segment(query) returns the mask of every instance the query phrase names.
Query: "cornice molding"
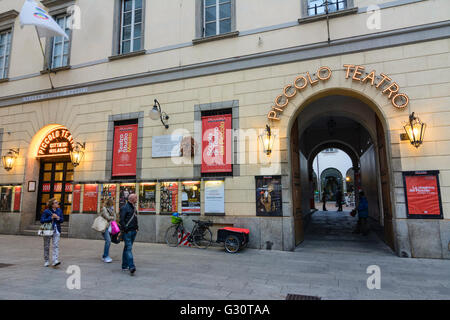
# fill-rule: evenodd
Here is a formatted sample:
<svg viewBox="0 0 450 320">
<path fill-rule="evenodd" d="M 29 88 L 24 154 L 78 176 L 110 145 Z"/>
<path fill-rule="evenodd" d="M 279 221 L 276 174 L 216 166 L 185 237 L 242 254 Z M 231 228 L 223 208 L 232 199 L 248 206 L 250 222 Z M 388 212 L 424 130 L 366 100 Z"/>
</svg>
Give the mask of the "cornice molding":
<svg viewBox="0 0 450 320">
<path fill-rule="evenodd" d="M 11 10 L 1 13 L 0 14 L 0 23 L 10 20 L 14 20 L 19 14 L 20 13 L 15 10 Z"/>
</svg>

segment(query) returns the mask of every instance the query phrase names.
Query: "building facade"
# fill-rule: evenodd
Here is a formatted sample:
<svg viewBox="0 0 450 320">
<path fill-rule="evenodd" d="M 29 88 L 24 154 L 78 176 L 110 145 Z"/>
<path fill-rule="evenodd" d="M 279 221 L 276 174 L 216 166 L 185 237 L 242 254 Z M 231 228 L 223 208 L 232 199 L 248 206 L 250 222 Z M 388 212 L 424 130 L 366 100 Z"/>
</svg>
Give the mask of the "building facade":
<svg viewBox="0 0 450 320">
<path fill-rule="evenodd" d="M 450 52 L 450 3 L 445 0 L 342 0 L 323 5 L 322 1 L 302 0 L 173 0 L 44 0 L 39 3 L 67 32 L 69 40 L 59 38 L 43 39 L 44 59 L 34 30 L 31 26 L 20 27 L 18 15 L 24 1 L 4 0 L 0 2 L 0 148 L 2 157 L 10 150 L 17 156 L 11 170 L 0 169 L 2 208 L 0 215 L 0 233 L 21 234 L 35 223 L 48 198 L 55 196 L 61 200 L 68 220 L 68 237 L 100 238 L 90 227 L 104 197 L 113 196 L 117 207 L 131 191 L 139 194 L 140 228 L 138 241 L 163 242 L 172 212 L 178 211 L 212 220 L 215 228 L 232 225 L 251 229 L 250 247 L 292 250 L 303 241 L 304 221 L 311 211 L 313 158 L 325 148 L 340 148 L 351 157 L 357 185 L 368 194 L 371 218 L 384 229 L 384 241 L 401 257 L 450 258 Z M 422 201 L 421 195 L 412 194 L 410 184 L 424 177 L 431 181 L 433 192 L 430 212 L 415 212 L 414 201 Z M 412 111 L 427 127 L 422 145 L 416 148 L 401 135 Z M 204 148 L 215 143 L 224 151 L 225 164 L 208 163 L 206 154 L 220 154 Z M 275 138 L 270 153 L 259 139 L 268 124 Z M 68 154 L 76 148 L 84 149 L 84 157 L 75 168 Z M 209 137 L 206 128 L 214 128 L 214 122 L 221 122 L 223 131 Z M 161 118 L 152 119 L 151 112 L 158 102 Z"/>
</svg>

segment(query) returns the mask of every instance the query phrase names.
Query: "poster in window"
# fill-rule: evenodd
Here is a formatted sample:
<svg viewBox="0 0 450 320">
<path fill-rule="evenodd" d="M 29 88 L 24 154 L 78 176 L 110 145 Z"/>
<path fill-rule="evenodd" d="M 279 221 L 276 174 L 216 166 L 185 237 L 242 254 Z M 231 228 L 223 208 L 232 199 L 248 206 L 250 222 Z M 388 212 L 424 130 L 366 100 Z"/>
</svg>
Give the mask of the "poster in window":
<svg viewBox="0 0 450 320">
<path fill-rule="evenodd" d="M 21 204 L 21 198 L 22 188 L 21 186 L 18 186 L 14 187 L 14 212 L 20 212 Z"/>
<path fill-rule="evenodd" d="M 136 176 L 137 143 L 138 133 L 138 124 L 131 124 L 127 125 L 121 125 L 115 126 L 114 131 L 114 139 L 113 158 L 112 175 L 113 177 L 126 176 Z"/>
<path fill-rule="evenodd" d="M 4 187 L 0 187 L 0 211 L 5 212 L 9 212 L 11 211 L 13 187 L 9 186 L 2 186 Z"/>
<path fill-rule="evenodd" d="M 111 198 L 115 207 L 116 199 L 116 184 L 103 184 L 102 187 L 100 198 L 100 210 L 104 207 L 106 206 L 106 200 L 109 198 Z"/>
<path fill-rule="evenodd" d="M 98 188 L 98 184 L 85 184 L 84 186 L 83 201 L 83 212 L 86 213 L 96 213 L 97 211 Z"/>
<path fill-rule="evenodd" d="M 139 187 L 139 212 L 150 213 L 156 213 L 156 183 L 142 183 Z"/>
<path fill-rule="evenodd" d="M 81 190 L 81 185 L 79 184 L 77 184 L 73 186 L 72 201 L 72 213 L 78 213 L 80 212 L 80 208 Z"/>
<path fill-rule="evenodd" d="M 256 188 L 256 204 L 257 216 L 282 216 L 282 195 L 281 176 L 255 176 Z"/>
<path fill-rule="evenodd" d="M 200 181 L 195 181 L 191 182 L 182 182 L 182 212 L 184 213 L 197 214 L 201 214 L 201 209 L 200 186 Z"/>
<path fill-rule="evenodd" d="M 136 184 L 132 183 L 126 183 L 120 185 L 119 194 L 119 209 L 126 204 L 127 201 L 130 194 L 135 194 L 136 192 Z"/>
<path fill-rule="evenodd" d="M 439 171 L 415 171 L 413 172 L 403 172 L 404 184 L 407 208 L 407 218 L 432 219 L 442 219 L 443 217 L 439 181 Z"/>
<path fill-rule="evenodd" d="M 205 214 L 225 214 L 225 196 L 224 181 L 223 180 L 219 181 L 205 181 Z"/>
<path fill-rule="evenodd" d="M 170 214 L 176 212 L 178 212 L 178 182 L 164 182 L 162 183 L 161 184 L 161 195 L 160 203 L 161 209 L 160 213 L 163 214 Z"/>
<path fill-rule="evenodd" d="M 204 173 L 232 172 L 232 150 L 231 146 L 232 138 L 232 118 L 231 114 L 227 114 L 223 115 L 209 116 L 202 117 L 202 157 L 201 172 Z"/>
</svg>

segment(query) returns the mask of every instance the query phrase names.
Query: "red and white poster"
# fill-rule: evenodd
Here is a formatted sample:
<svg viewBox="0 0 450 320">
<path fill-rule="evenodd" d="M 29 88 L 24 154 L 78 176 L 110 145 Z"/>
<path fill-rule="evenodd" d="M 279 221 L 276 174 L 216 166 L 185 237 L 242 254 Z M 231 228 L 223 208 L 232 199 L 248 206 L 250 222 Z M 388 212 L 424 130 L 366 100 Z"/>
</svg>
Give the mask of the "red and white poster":
<svg viewBox="0 0 450 320">
<path fill-rule="evenodd" d="M 72 209 L 72 213 L 78 213 L 80 212 L 80 208 L 81 190 L 81 186 L 80 184 L 76 184 L 73 188 L 73 192 Z"/>
<path fill-rule="evenodd" d="M 84 186 L 83 207 L 83 212 L 87 212 L 91 213 L 93 212 L 97 212 L 97 207 L 98 189 L 96 184 L 87 184 Z"/>
<path fill-rule="evenodd" d="M 113 161 L 112 172 L 112 176 L 135 176 L 136 174 L 137 143 L 138 131 L 138 124 L 132 124 L 126 125 L 115 126 L 114 138 Z"/>
<path fill-rule="evenodd" d="M 419 218 L 433 217 L 438 218 L 442 216 L 441 205 L 439 191 L 439 183 L 437 174 L 418 173 L 413 174 L 409 173 L 404 174 L 405 187 L 407 202 L 408 217 L 415 217 Z"/>
<path fill-rule="evenodd" d="M 202 158 L 201 173 L 230 172 L 232 171 L 232 150 L 231 146 L 232 138 L 232 119 L 231 114 L 227 114 L 223 115 L 209 116 L 202 117 Z"/>
<path fill-rule="evenodd" d="M 13 211 L 16 212 L 20 212 L 21 200 L 21 194 L 22 188 L 21 186 L 18 186 L 14 187 L 14 206 Z"/>
</svg>

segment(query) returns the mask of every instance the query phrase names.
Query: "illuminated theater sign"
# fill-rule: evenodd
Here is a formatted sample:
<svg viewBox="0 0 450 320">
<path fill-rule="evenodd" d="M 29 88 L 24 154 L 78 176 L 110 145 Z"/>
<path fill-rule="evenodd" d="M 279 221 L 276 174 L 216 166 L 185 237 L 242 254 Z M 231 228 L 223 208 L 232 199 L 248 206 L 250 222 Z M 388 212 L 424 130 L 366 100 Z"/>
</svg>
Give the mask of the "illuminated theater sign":
<svg viewBox="0 0 450 320">
<path fill-rule="evenodd" d="M 71 134 L 67 129 L 63 128 L 56 128 L 46 134 L 39 146 L 38 153 L 37 157 L 57 156 L 70 155 L 70 151 L 72 151 L 75 145 L 74 139 Z"/>
</svg>

